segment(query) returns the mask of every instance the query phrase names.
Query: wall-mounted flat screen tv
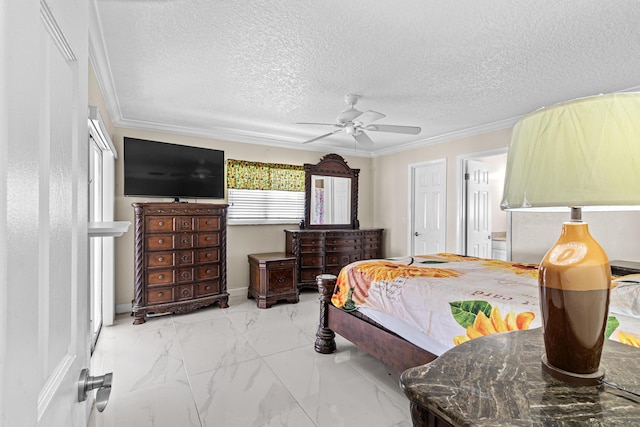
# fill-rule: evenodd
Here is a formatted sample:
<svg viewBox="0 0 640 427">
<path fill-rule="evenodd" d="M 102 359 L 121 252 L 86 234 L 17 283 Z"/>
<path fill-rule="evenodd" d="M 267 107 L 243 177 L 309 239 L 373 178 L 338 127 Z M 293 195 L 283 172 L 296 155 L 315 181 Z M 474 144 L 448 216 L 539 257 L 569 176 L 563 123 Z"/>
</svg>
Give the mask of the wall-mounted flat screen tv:
<svg viewBox="0 0 640 427">
<path fill-rule="evenodd" d="M 181 198 L 201 198 L 224 199 L 225 168 L 224 151 L 218 150 L 173 144 L 125 137 L 124 142 L 124 196 L 170 197 L 177 200 Z"/>
</svg>

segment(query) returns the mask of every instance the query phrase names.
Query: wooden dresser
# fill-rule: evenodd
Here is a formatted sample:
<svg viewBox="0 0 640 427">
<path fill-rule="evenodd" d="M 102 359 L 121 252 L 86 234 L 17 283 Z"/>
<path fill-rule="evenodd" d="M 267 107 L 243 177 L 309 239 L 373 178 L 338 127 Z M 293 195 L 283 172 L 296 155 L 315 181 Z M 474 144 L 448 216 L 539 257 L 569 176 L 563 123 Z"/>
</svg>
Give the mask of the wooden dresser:
<svg viewBox="0 0 640 427">
<path fill-rule="evenodd" d="M 177 313 L 190 311 L 219 301 L 222 308 L 228 307 L 228 294 L 226 290 L 226 217 L 227 205 L 221 204 L 175 203 L 134 203 L 135 218 L 135 293 L 133 304 L 134 325 L 144 323 L 147 314 L 169 312 Z"/>
<path fill-rule="evenodd" d="M 382 239 L 383 229 L 362 229 L 354 230 L 330 229 L 324 230 L 311 229 L 307 230 L 285 230 L 286 236 L 286 253 L 297 258 L 298 270 L 297 287 L 309 287 L 317 290 L 316 276 L 322 274 L 333 274 L 337 276 L 342 268 L 351 262 L 382 257 Z"/>
</svg>

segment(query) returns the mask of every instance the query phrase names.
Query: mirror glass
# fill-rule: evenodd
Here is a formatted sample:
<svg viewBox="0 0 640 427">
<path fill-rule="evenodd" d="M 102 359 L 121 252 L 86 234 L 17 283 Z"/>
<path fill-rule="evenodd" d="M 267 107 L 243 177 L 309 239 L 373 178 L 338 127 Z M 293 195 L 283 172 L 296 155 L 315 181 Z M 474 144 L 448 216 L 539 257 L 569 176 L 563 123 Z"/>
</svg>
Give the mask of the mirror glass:
<svg viewBox="0 0 640 427">
<path fill-rule="evenodd" d="M 351 178 L 317 175 L 311 175 L 310 225 L 345 224 L 351 224 Z"/>
<path fill-rule="evenodd" d="M 316 164 L 305 164 L 305 215 L 300 224 L 301 229 L 359 229 L 358 214 L 358 181 L 359 169 L 351 169 L 340 155 L 332 153 L 326 155 Z"/>
</svg>

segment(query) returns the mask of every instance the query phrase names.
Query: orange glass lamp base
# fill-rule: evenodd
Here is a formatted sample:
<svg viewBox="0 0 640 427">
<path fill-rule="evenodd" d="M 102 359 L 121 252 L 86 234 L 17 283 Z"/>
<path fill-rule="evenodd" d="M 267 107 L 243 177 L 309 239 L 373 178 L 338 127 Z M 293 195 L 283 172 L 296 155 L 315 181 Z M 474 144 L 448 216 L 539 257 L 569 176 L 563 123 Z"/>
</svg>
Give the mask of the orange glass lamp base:
<svg viewBox="0 0 640 427">
<path fill-rule="evenodd" d="M 539 276 L 540 305 L 546 354 L 542 363 L 543 370 L 559 380 L 582 385 L 599 383 L 605 373 L 599 368 L 607 321 L 611 278 L 609 260 L 602 248 L 589 233 L 587 224 L 581 221 L 564 223 L 560 238 L 545 256 L 540 265 Z"/>
</svg>

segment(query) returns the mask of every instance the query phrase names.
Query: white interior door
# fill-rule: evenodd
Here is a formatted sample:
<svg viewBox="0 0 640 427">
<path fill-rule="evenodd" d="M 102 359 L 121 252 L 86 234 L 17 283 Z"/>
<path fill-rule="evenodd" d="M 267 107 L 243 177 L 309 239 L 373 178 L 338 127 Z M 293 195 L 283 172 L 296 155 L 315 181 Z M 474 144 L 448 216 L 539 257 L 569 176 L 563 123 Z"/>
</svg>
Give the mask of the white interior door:
<svg viewBox="0 0 640 427">
<path fill-rule="evenodd" d="M 78 403 L 77 383 L 81 369 L 89 365 L 90 334 L 88 325 L 87 222 L 88 203 L 87 196 L 88 156 L 87 145 L 87 1 L 22 0 L 1 2 L 3 24 L 0 28 L 0 43 L 4 52 L 0 59 L 0 170 L 0 192 L 7 204 L 0 210 L 0 270 L 7 273 L 0 276 L 0 426 L 85 426 L 88 419 L 90 400 Z"/>
<path fill-rule="evenodd" d="M 466 238 L 467 246 L 466 255 L 485 258 L 491 258 L 491 188 L 489 180 L 490 172 L 490 168 L 488 164 L 474 160 L 468 160 L 466 174 L 466 197 L 467 217 Z"/>
<path fill-rule="evenodd" d="M 419 165 L 410 166 L 412 197 L 412 213 L 411 246 L 413 255 L 438 253 L 445 251 L 446 235 L 446 159 L 440 160 Z"/>
</svg>

